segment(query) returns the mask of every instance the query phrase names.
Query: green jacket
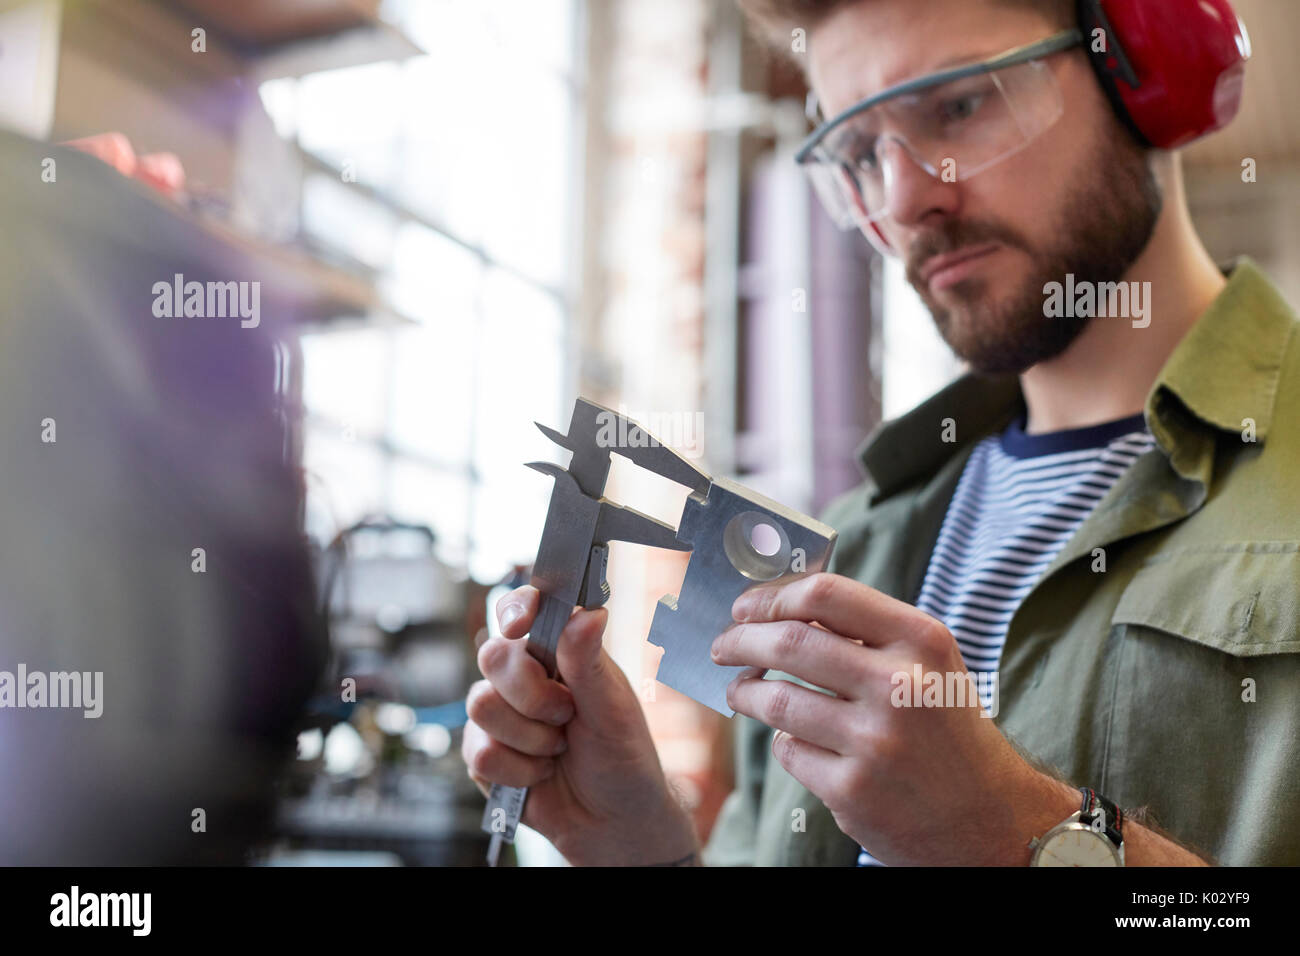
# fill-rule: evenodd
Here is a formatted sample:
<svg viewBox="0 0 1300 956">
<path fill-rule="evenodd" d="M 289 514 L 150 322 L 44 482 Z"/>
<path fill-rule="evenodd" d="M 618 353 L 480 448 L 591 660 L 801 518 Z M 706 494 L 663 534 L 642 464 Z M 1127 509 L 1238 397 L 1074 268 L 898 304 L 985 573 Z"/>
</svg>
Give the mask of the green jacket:
<svg viewBox="0 0 1300 956">
<path fill-rule="evenodd" d="M 1300 358 L 1296 315 L 1255 265 L 1243 258 L 1230 273 L 1227 287 L 1177 346 L 1145 400 L 1145 418 L 1158 444 L 1123 475 L 1049 567 L 1011 619 L 1000 663 L 997 724 L 1007 737 L 1076 784 L 1092 786 L 1126 808 L 1146 807 L 1170 835 L 1228 865 L 1300 865 Z M 947 507 L 968 455 L 979 440 L 1004 428 L 1024 408 L 1017 378 L 965 376 L 906 415 L 879 427 L 860 450 L 869 481 L 831 503 L 822 519 L 840 532 L 831 569 L 906 601 L 915 601 Z M 712 865 L 853 865 L 857 843 L 840 831 L 824 805 L 769 757 L 772 731 L 750 718 L 736 717 L 736 788 L 725 803 L 704 857 Z M 956 422 L 956 442 L 942 442 L 944 419 Z"/>
</svg>

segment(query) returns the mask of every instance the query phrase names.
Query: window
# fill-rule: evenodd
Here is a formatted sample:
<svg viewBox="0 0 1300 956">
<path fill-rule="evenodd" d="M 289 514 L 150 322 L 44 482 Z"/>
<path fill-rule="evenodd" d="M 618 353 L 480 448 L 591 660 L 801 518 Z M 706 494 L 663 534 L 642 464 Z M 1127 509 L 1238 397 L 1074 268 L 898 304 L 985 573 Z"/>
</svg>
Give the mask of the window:
<svg viewBox="0 0 1300 956">
<path fill-rule="evenodd" d="M 409 321 L 307 331 L 301 337 L 306 418 L 304 461 L 308 474 L 308 532 L 321 541 L 366 515 L 381 513 L 430 525 L 438 535 L 440 558 L 486 581 L 534 556 L 551 484 L 522 463 L 557 454 L 531 422 L 567 425 L 570 313 L 583 95 L 579 69 L 579 9 L 574 0 L 421 0 L 386 5 L 385 12 L 427 52 L 402 63 L 386 62 L 269 81 L 261 86 L 262 100 L 281 134 L 293 140 L 303 156 L 300 238 L 318 254 L 368 273 L 393 311 Z"/>
<path fill-rule="evenodd" d="M 883 272 L 883 418 L 893 419 L 912 409 L 960 376 L 964 366 L 953 354 L 936 329 L 932 317 L 920 298 L 907 282 L 904 267 L 900 260 L 890 257 L 885 260 Z"/>
</svg>

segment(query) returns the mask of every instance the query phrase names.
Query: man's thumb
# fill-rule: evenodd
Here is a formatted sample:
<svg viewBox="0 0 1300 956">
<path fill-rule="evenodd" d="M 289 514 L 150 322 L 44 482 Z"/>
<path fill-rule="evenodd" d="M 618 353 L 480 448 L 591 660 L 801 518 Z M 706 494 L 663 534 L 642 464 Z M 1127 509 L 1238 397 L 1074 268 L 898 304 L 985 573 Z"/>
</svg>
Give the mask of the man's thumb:
<svg viewBox="0 0 1300 956">
<path fill-rule="evenodd" d="M 617 691 L 626 684 L 613 661 L 603 650 L 602 639 L 608 616 L 606 608 L 590 610 L 582 609 L 572 616 L 562 632 L 557 649 L 557 666 L 560 676 L 573 693 L 576 706 L 589 709 L 615 703 Z"/>
</svg>

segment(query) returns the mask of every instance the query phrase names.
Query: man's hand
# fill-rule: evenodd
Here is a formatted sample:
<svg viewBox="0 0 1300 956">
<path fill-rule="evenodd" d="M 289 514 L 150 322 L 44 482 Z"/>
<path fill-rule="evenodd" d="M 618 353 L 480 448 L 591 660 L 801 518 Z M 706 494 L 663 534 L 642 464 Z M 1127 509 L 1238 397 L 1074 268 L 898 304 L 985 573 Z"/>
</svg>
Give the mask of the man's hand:
<svg viewBox="0 0 1300 956">
<path fill-rule="evenodd" d="M 564 629 L 557 650 L 557 668 L 563 684 L 548 678 L 542 665 L 528 652 L 523 638 L 532 626 L 540 596 L 535 588 L 523 587 L 502 598 L 497 609 L 503 637 L 489 639 L 479 650 L 478 663 L 486 679 L 471 687 L 462 752 L 471 776 L 486 796 L 489 782 L 530 789 L 522 822 L 545 835 L 572 864 L 662 864 L 690 856 L 698 848 L 691 820 L 670 794 L 640 703 L 623 673 L 601 646 L 607 611 L 577 610 Z"/>
<path fill-rule="evenodd" d="M 768 680 L 741 674 L 727 691 L 730 706 L 778 730 L 771 747 L 776 760 L 829 807 L 839 827 L 885 864 L 1028 864 L 1028 843 L 1077 809 L 1077 791 L 1030 767 L 982 712 L 977 695 L 969 693 L 962 707 L 949 700 L 939 707 L 893 706 L 903 685 L 909 702 L 915 665 L 927 673 L 968 678 L 955 637 L 934 617 L 843 576 L 821 573 L 749 590 L 732 607 L 737 624 L 715 639 L 713 657 L 716 663 L 782 671 L 833 693 L 834 697 L 785 680 Z"/>
</svg>

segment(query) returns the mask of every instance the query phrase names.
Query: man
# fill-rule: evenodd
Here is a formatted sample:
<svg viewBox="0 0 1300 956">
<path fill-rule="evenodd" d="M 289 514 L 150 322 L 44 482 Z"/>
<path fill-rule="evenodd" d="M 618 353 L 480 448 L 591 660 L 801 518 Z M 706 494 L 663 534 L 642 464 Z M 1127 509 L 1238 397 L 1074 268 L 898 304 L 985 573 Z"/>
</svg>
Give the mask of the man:
<svg viewBox="0 0 1300 956">
<path fill-rule="evenodd" d="M 806 70 L 825 121 L 801 153 L 830 208 L 888 253 L 900 256 L 945 339 L 974 371 L 871 437 L 862 454 L 869 481 L 832 504 L 824 519 L 840 532 L 832 571 L 752 590 L 732 608 L 737 624 L 714 642 L 715 661 L 752 668 L 727 695 L 739 713 L 737 782 L 704 852 L 668 792 L 634 693 L 600 647 L 603 611 L 576 613 L 559 644 L 561 684 L 547 680 L 522 643 L 536 609 L 536 593 L 524 588 L 501 602 L 502 638 L 483 646 L 463 752 L 477 781 L 533 786 L 525 818 L 574 863 L 1110 865 L 1300 864 L 1300 828 L 1289 811 L 1300 799 L 1300 518 L 1293 504 L 1300 443 L 1284 426 L 1300 402 L 1296 317 L 1249 261 L 1221 273 L 1191 226 L 1177 154 L 1150 143 L 1179 140 L 1158 115 L 1134 118 L 1092 64 L 1123 26 L 1123 0 L 1101 4 L 1116 22 L 1084 19 L 1097 5 L 1023 0 L 746 0 L 741 4 L 788 47 L 793 30 L 806 32 Z M 1212 15 L 1243 59 L 1248 49 L 1225 3 L 1170 2 L 1187 24 Z M 1208 81 L 1222 123 L 1235 110 L 1241 72 L 1183 73 L 1189 88 Z M 1104 61 L 1123 71 L 1118 49 Z"/>
</svg>

